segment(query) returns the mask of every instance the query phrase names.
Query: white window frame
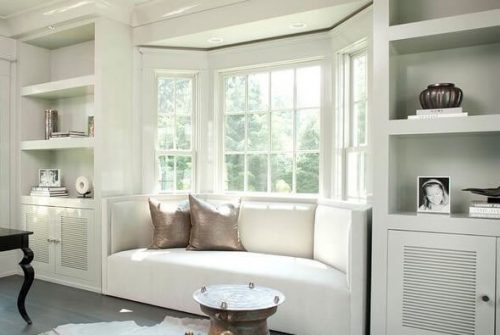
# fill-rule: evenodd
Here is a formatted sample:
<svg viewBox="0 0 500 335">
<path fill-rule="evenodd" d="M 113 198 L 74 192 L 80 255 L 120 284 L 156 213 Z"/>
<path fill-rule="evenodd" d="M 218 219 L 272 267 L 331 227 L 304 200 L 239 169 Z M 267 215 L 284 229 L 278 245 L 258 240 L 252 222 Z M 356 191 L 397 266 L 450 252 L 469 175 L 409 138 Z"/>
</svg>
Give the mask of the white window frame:
<svg viewBox="0 0 500 335">
<path fill-rule="evenodd" d="M 369 176 L 368 174 L 370 137 L 368 123 L 370 110 L 369 97 L 369 70 L 370 58 L 367 39 L 363 39 L 337 52 L 336 77 L 336 101 L 335 130 L 336 134 L 335 143 L 335 158 L 334 197 L 341 200 L 361 202 L 366 202 L 369 197 Z M 352 75 L 351 66 L 353 57 L 362 53 L 366 54 L 367 60 L 367 91 L 366 102 L 367 106 L 366 143 L 363 145 L 354 145 L 353 140 L 352 132 L 353 126 Z M 358 187 L 356 196 L 348 195 L 348 157 L 350 153 L 365 153 L 365 175 L 357 175 L 359 185 L 362 178 L 364 179 L 364 190 Z"/>
<path fill-rule="evenodd" d="M 155 107 L 154 148 L 154 172 L 155 188 L 154 193 L 163 194 L 187 194 L 196 191 L 197 187 L 196 178 L 197 165 L 196 158 L 198 139 L 198 124 L 197 126 L 198 112 L 197 94 L 198 86 L 198 71 L 167 70 L 156 70 L 154 78 L 155 84 L 154 94 L 155 100 Z M 161 150 L 157 147 L 158 141 L 158 82 L 159 78 L 188 78 L 192 80 L 192 104 L 193 108 L 191 118 L 192 116 L 192 125 L 191 150 Z M 188 190 L 176 190 L 176 180 L 177 176 L 176 171 L 176 166 L 174 163 L 174 190 L 170 191 L 164 191 L 160 190 L 160 182 L 159 159 L 159 155 L 176 156 L 191 156 L 191 188 Z"/>
<path fill-rule="evenodd" d="M 249 66 L 241 68 L 226 69 L 218 71 L 215 80 L 217 90 L 215 107 L 216 113 L 216 120 L 218 127 L 218 156 L 217 191 L 221 193 L 232 194 L 257 194 L 285 197 L 312 197 L 317 198 L 323 194 L 324 186 L 324 159 L 325 155 L 324 150 L 329 150 L 324 146 L 325 133 L 324 118 L 325 84 L 325 66 L 324 57 L 314 57 L 314 58 L 295 60 L 270 64 Z M 224 166 L 225 147 L 224 143 L 225 133 L 225 126 L 224 77 L 235 75 L 245 75 L 262 72 L 270 72 L 311 66 L 320 66 L 320 105 L 318 106 L 320 115 L 320 142 L 319 149 L 314 151 L 319 153 L 319 173 L 318 177 L 319 183 L 319 189 L 317 194 L 295 193 L 295 189 L 289 193 L 271 192 L 270 174 L 268 169 L 268 192 L 232 191 L 226 191 L 224 185 Z M 297 92 L 296 82 L 294 82 L 294 117 L 297 110 L 295 107 Z M 296 174 L 294 170 L 293 177 L 294 186 L 296 184 Z M 245 173 L 245 180 L 244 184 L 246 188 L 247 173 Z M 294 155 L 298 152 L 294 150 Z M 269 90 L 272 90 L 270 85 Z M 271 98 L 269 93 L 269 99 Z M 247 168 L 245 163 L 245 169 Z"/>
</svg>

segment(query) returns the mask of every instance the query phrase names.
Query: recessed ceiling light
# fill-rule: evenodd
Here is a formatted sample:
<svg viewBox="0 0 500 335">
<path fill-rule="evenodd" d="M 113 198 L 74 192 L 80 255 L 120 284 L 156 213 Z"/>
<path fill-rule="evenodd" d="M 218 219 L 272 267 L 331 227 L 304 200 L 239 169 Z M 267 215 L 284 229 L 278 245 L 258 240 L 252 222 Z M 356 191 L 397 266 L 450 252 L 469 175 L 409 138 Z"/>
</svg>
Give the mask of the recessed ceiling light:
<svg viewBox="0 0 500 335">
<path fill-rule="evenodd" d="M 208 43 L 214 44 L 218 44 L 223 42 L 224 41 L 223 38 L 219 37 L 212 37 L 207 40 Z"/>
<path fill-rule="evenodd" d="M 289 25 L 289 28 L 294 29 L 303 29 L 307 27 L 307 24 L 306 24 L 302 22 L 295 22 L 297 23 L 293 23 Z"/>
</svg>

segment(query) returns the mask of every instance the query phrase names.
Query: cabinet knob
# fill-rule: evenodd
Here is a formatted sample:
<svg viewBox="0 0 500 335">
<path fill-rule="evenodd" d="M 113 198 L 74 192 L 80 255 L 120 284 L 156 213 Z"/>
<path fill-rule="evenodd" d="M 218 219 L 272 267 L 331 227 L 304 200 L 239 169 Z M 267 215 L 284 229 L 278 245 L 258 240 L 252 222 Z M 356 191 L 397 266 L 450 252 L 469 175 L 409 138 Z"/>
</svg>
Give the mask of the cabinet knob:
<svg viewBox="0 0 500 335">
<path fill-rule="evenodd" d="M 486 295 L 484 295 L 481 297 L 482 301 L 487 302 L 491 299 Z"/>
</svg>

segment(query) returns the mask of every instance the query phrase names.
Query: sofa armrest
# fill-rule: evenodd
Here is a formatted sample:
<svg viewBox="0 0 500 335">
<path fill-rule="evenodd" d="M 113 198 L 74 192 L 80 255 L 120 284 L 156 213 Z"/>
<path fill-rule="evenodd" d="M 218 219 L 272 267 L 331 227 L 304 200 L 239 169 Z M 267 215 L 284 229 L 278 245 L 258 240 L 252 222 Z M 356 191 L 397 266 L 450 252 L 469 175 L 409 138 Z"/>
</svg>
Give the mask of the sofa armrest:
<svg viewBox="0 0 500 335">
<path fill-rule="evenodd" d="M 347 284 L 350 294 L 351 335 L 364 335 L 368 318 L 369 280 L 370 267 L 371 219 L 371 207 L 364 205 L 358 205 L 328 200 L 320 200 L 316 211 L 314 239 L 314 258 L 340 270 L 346 273 Z"/>
</svg>

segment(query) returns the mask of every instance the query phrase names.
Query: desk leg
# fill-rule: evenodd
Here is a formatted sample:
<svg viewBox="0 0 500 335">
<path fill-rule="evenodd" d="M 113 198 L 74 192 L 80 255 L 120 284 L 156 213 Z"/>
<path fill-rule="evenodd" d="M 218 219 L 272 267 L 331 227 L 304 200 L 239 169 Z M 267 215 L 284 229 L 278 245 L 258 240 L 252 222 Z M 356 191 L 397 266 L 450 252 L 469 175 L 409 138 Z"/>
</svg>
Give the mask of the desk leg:
<svg viewBox="0 0 500 335">
<path fill-rule="evenodd" d="M 27 313 L 25 307 L 25 299 L 30 288 L 34 280 L 34 270 L 30 264 L 34 257 L 33 251 L 30 248 L 26 247 L 22 249 L 24 256 L 19 264 L 24 272 L 24 281 L 21 290 L 19 294 L 17 303 L 19 312 L 23 318 L 28 324 L 33 324 Z"/>
</svg>

